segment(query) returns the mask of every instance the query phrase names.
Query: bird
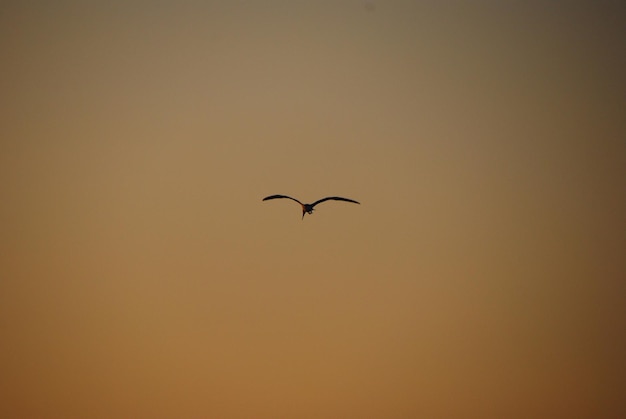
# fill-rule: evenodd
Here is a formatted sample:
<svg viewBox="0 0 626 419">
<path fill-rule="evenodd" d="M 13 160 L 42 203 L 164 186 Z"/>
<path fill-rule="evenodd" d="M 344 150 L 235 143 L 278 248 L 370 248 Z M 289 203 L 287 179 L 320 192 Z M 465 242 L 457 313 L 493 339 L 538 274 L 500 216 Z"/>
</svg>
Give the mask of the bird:
<svg viewBox="0 0 626 419">
<path fill-rule="evenodd" d="M 274 199 L 283 198 L 290 199 L 300 204 L 302 208 L 302 220 L 306 214 L 312 214 L 313 210 L 316 205 L 329 200 L 333 200 L 349 202 L 353 203 L 360 204 L 360 203 L 354 200 L 346 198 L 333 196 L 331 197 L 326 197 L 318 200 L 310 204 L 303 203 L 296 199 L 292 197 L 284 195 L 271 195 L 271 196 L 264 197 L 262 201 L 265 201 Z"/>
</svg>

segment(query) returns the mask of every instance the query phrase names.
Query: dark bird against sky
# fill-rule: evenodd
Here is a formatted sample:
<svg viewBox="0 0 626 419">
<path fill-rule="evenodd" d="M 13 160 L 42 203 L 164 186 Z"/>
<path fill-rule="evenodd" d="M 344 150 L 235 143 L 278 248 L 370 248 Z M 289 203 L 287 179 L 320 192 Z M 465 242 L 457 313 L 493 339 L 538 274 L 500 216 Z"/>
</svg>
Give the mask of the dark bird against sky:
<svg viewBox="0 0 626 419">
<path fill-rule="evenodd" d="M 314 207 L 318 204 L 328 200 L 333 200 L 349 202 L 360 204 L 360 203 L 354 200 L 346 198 L 340 197 L 326 197 L 316 201 L 311 204 L 304 204 L 298 200 L 294 198 L 284 195 L 272 195 L 264 198 L 263 197 L 263 201 L 269 200 L 273 199 L 284 198 L 290 199 L 300 204 L 302 208 L 302 218 L 303 220 L 305 213 L 312 214 Z"/>
</svg>

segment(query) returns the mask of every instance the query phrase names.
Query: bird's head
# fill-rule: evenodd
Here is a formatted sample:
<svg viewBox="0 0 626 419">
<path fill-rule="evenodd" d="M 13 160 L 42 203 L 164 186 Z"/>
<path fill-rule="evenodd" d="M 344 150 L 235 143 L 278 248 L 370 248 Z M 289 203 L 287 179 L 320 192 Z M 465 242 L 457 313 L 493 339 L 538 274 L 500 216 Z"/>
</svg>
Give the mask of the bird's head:
<svg viewBox="0 0 626 419">
<path fill-rule="evenodd" d="M 302 218 L 303 220 L 304 216 L 306 213 L 311 214 L 313 213 L 313 206 L 312 206 L 309 204 L 303 204 L 302 207 Z"/>
</svg>

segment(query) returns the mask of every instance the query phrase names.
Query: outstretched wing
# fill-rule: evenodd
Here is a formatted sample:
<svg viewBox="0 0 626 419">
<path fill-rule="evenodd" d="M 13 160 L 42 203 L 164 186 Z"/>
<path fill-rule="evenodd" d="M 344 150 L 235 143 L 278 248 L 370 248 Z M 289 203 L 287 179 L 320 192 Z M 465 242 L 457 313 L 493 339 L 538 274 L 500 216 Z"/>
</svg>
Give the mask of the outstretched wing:
<svg viewBox="0 0 626 419">
<path fill-rule="evenodd" d="M 324 198 L 314 202 L 315 203 L 311 204 L 311 207 L 313 207 L 318 204 L 328 200 L 333 200 L 349 202 L 360 204 L 360 203 L 354 200 L 346 198 L 340 197 L 326 197 Z"/>
<path fill-rule="evenodd" d="M 300 204 L 301 205 L 303 205 L 300 201 L 294 198 L 284 195 L 272 195 L 264 198 L 263 197 L 263 201 L 269 200 L 273 199 L 284 198 L 290 199 Z"/>
</svg>

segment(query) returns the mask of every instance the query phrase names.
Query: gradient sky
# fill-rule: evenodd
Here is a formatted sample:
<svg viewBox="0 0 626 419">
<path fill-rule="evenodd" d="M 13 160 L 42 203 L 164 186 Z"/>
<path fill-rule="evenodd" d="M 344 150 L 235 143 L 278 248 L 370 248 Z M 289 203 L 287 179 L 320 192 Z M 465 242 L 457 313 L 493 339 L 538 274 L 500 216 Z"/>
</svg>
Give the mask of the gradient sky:
<svg viewBox="0 0 626 419">
<path fill-rule="evenodd" d="M 0 9 L 0 417 L 7 418 L 626 418 L 626 24 L 626 7 L 619 1 L 139 1 L 2 1 Z M 297 204 L 286 200 L 261 202 L 269 194 L 288 194 L 307 202 L 329 195 L 347 196 L 363 205 L 327 201 L 302 221 Z"/>
</svg>

